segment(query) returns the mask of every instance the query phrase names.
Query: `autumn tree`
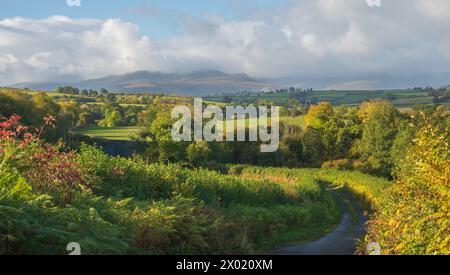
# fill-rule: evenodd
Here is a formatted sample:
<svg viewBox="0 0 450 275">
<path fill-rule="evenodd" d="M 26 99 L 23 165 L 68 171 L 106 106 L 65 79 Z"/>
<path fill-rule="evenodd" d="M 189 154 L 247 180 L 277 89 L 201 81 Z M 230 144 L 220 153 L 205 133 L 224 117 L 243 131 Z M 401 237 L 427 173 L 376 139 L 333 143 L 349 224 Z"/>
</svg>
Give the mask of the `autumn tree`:
<svg viewBox="0 0 450 275">
<path fill-rule="evenodd" d="M 330 120 L 333 115 L 334 115 L 334 111 L 333 108 L 330 103 L 326 102 L 322 102 L 316 105 L 312 105 L 309 109 L 305 117 L 307 124 L 312 127 L 316 129 L 318 129 L 323 128 L 325 123 Z"/>
<path fill-rule="evenodd" d="M 448 255 L 450 251 L 450 155 L 448 127 L 433 126 L 434 123 L 429 120 L 426 124 L 418 130 L 413 142 L 399 168 L 391 194 L 392 199 L 369 224 L 368 240 L 380 243 L 384 254 L 441 254 Z"/>
</svg>

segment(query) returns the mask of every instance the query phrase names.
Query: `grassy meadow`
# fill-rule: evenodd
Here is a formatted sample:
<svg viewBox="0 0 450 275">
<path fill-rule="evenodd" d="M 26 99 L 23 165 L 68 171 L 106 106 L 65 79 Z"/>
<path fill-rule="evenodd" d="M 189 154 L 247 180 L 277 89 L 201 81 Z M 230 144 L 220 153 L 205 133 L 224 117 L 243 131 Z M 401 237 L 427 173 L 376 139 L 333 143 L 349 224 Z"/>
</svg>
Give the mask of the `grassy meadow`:
<svg viewBox="0 0 450 275">
<path fill-rule="evenodd" d="M 405 90 L 396 90 L 352 91 L 324 90 L 317 90 L 319 91 L 308 92 L 305 98 L 309 100 L 313 100 L 317 102 L 326 101 L 331 103 L 334 105 L 357 105 L 361 102 L 376 99 L 393 98 L 392 102 L 396 105 L 404 107 L 412 106 L 418 104 L 431 104 L 433 99 L 425 91 Z M 283 105 L 287 104 L 291 97 L 289 93 L 286 92 L 282 93 L 265 93 L 261 94 L 255 93 L 245 93 L 234 95 L 229 95 L 226 97 L 230 99 L 234 102 L 247 103 L 252 103 L 261 100 L 265 100 L 273 102 L 276 104 Z M 214 96 L 206 98 L 211 102 L 224 102 L 224 96 Z"/>
<path fill-rule="evenodd" d="M 108 128 L 102 127 L 92 126 L 90 127 L 86 127 L 80 128 L 75 130 L 75 133 L 88 136 L 92 138 L 99 138 L 108 140 L 123 141 L 127 141 L 131 140 L 133 136 L 138 136 L 142 130 L 142 128 L 137 126 L 121 127 L 114 127 Z"/>
</svg>

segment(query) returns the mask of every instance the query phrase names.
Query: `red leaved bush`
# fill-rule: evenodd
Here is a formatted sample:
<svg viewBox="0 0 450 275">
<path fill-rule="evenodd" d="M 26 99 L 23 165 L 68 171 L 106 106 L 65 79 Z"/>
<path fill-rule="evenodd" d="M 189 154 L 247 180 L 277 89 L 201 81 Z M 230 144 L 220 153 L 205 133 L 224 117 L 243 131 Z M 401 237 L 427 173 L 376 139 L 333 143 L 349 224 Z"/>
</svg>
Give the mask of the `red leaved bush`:
<svg viewBox="0 0 450 275">
<path fill-rule="evenodd" d="M 80 190 L 87 186 L 82 168 L 75 160 L 75 152 L 60 152 L 56 147 L 48 145 L 44 145 L 27 159 L 24 159 L 21 164 L 26 168 L 23 174 L 32 183 L 34 191 L 51 194 L 57 202 L 64 205 L 70 202 L 75 191 Z"/>
<path fill-rule="evenodd" d="M 47 115 L 44 119 L 45 123 L 39 128 L 31 128 L 20 124 L 21 117 L 16 114 L 8 118 L 2 118 L 0 125 L 0 172 L 9 168 L 13 168 L 19 171 L 28 181 L 32 186 L 34 191 L 52 195 L 58 204 L 64 205 L 70 202 L 74 194 L 77 190 L 86 189 L 87 185 L 84 177 L 84 173 L 81 167 L 76 161 L 76 157 L 74 152 L 64 152 L 60 150 L 61 146 L 48 144 L 41 140 L 41 135 L 46 127 L 55 127 L 55 118 Z"/>
<path fill-rule="evenodd" d="M 9 118 L 3 117 L 0 123 L 0 144 L 3 144 L 7 142 L 14 143 L 20 141 L 21 146 L 23 146 L 30 142 L 33 138 L 33 135 L 29 133 L 24 133 L 30 128 L 19 124 L 21 117 L 17 115 L 14 115 Z M 19 136 L 22 136 L 22 139 L 20 140 Z M 0 149 L 1 150 L 3 149 L 3 145 Z"/>
</svg>

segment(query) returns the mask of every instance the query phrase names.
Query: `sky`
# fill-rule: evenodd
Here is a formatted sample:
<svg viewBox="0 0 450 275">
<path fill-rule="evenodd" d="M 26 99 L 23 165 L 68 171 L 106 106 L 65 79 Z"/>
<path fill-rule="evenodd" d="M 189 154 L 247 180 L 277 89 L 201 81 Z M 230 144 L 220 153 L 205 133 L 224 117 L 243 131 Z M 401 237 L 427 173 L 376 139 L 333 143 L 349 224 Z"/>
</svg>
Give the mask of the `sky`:
<svg viewBox="0 0 450 275">
<path fill-rule="evenodd" d="M 411 78 L 429 75 L 438 77 L 450 75 L 450 0 L 381 0 L 381 6 L 369 6 L 367 0 L 130 0 L 81 0 L 79 6 L 69 5 L 67 0 L 18 0 L 12 1 L 0 0 L 0 86 L 22 82 L 74 81 L 142 70 L 166 72 L 189 72 L 199 70 L 218 70 L 230 73 L 245 73 L 254 78 L 328 78 L 357 83 L 369 80 L 375 76 L 404 77 Z"/>
<path fill-rule="evenodd" d="M 189 16 L 198 17 L 209 14 L 217 14 L 229 20 L 235 20 L 244 19 L 246 14 L 255 9 L 269 8 L 287 3 L 287 0 L 172 0 L 80 0 L 80 6 L 70 6 L 66 0 L 39 0 L 35 1 L 23 0 L 0 0 L 0 18 L 24 17 L 36 19 L 46 18 L 55 15 L 63 15 L 72 18 L 95 18 L 105 20 L 112 18 L 119 18 L 125 21 L 134 23 L 139 26 L 143 34 L 148 35 L 155 39 L 167 38 L 179 35 L 183 32 L 182 22 L 177 17 Z"/>
</svg>

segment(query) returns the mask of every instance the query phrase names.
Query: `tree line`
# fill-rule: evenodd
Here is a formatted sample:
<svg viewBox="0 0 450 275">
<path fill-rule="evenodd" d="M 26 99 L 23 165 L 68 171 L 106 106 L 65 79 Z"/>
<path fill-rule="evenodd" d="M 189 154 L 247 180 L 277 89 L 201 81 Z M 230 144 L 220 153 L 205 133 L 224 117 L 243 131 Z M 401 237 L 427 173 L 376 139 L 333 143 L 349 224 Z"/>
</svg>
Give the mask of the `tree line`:
<svg viewBox="0 0 450 275">
<path fill-rule="evenodd" d="M 280 149 L 274 153 L 259 153 L 259 142 L 211 143 L 202 142 L 180 143 L 171 141 L 170 130 L 173 122 L 169 116 L 170 112 L 167 106 L 153 105 L 143 112 L 139 123 L 145 129 L 140 137 L 150 144 L 144 156 L 148 161 L 167 163 L 176 162 L 194 166 L 201 166 L 214 168 L 229 163 L 249 164 L 263 166 L 304 167 L 335 167 L 341 169 L 353 169 L 379 176 L 390 178 L 401 161 L 418 133 L 417 128 L 410 125 L 419 125 L 423 123 L 420 118 L 422 114 L 433 119 L 435 125 L 443 129 L 448 129 L 450 122 L 450 113 L 448 105 L 441 105 L 417 106 L 406 112 L 400 112 L 390 101 L 380 100 L 373 100 L 354 107 L 341 106 L 334 107 L 326 101 L 312 106 L 307 110 L 305 118 L 307 126 L 303 128 L 292 124 L 282 123 L 280 127 Z"/>
<path fill-rule="evenodd" d="M 356 107 L 339 106 L 334 108 L 330 103 L 322 102 L 300 110 L 296 109 L 296 102 L 290 102 L 286 107 L 286 115 L 297 113 L 305 113 L 306 126 L 302 127 L 288 123 L 280 123 L 280 149 L 274 153 L 261 153 L 259 142 L 214 143 L 196 142 L 189 143 L 183 142 L 179 143 L 172 141 L 171 134 L 172 121 L 170 117 L 171 108 L 177 105 L 191 103 L 189 98 L 160 96 L 154 95 L 146 97 L 150 104 L 141 106 L 119 104 L 118 102 L 106 102 L 102 104 L 85 104 L 74 101 L 56 101 L 44 93 L 38 93 L 32 96 L 28 94 L 13 92 L 15 93 L 0 93 L 0 115 L 7 117 L 13 114 L 21 114 L 25 123 L 36 126 L 42 123 L 41 118 L 48 114 L 57 117 L 57 127 L 48 131 L 47 136 L 52 140 L 66 136 L 69 129 L 96 124 L 101 127 L 132 126 L 140 126 L 143 130 L 138 140 L 147 143 L 147 149 L 143 156 L 149 162 L 174 163 L 183 163 L 188 166 L 218 168 L 229 163 L 248 164 L 265 166 L 312 167 L 336 167 L 342 169 L 353 169 L 390 178 L 417 134 L 417 128 L 410 126 L 421 123 L 420 119 L 422 113 L 433 120 L 435 124 L 442 128 L 449 127 L 449 105 L 417 105 L 407 112 L 401 112 L 387 100 L 374 100 L 363 103 Z M 117 95 L 118 101 L 124 100 L 137 101 L 141 100 L 141 95 Z"/>
</svg>

